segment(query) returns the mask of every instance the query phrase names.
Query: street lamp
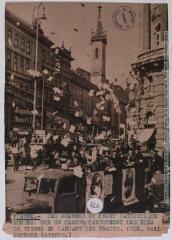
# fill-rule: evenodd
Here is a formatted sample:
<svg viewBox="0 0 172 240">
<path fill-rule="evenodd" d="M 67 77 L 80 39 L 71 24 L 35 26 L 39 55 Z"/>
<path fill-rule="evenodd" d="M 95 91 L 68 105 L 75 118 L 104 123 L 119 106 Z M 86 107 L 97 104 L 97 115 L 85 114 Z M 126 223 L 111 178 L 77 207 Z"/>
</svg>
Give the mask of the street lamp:
<svg viewBox="0 0 172 240">
<path fill-rule="evenodd" d="M 38 70 L 38 46 L 39 34 L 39 30 L 40 20 L 45 20 L 47 19 L 45 15 L 45 7 L 43 7 L 43 12 L 42 17 L 39 16 L 39 12 L 40 8 L 43 3 L 39 3 L 37 7 L 36 5 L 33 10 L 33 14 L 35 13 L 34 12 L 37 8 L 37 15 L 35 19 L 34 14 L 33 16 L 33 21 L 34 19 L 33 23 L 36 23 L 36 41 L 35 58 L 35 64 L 34 69 L 36 73 Z M 36 101 L 37 95 L 36 97 L 37 93 L 37 80 L 35 77 L 34 82 L 34 92 L 33 109 L 33 115 L 32 126 L 34 131 L 36 127 L 36 125 L 35 127 L 36 123 Z"/>
</svg>

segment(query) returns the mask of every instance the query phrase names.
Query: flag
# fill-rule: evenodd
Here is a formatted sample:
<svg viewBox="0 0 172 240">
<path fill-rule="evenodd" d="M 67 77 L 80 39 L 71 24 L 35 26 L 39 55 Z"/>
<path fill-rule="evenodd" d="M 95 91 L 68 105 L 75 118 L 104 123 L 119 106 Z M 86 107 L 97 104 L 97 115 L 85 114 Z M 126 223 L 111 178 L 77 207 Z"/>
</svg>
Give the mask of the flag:
<svg viewBox="0 0 172 240">
<path fill-rule="evenodd" d="M 46 139 L 48 139 L 52 136 L 51 135 L 49 132 L 46 137 Z"/>
<path fill-rule="evenodd" d="M 119 127 L 124 129 L 125 128 L 125 124 L 121 123 L 120 122 Z"/>
<path fill-rule="evenodd" d="M 60 101 L 60 97 L 58 96 L 54 96 L 54 100 L 56 101 Z"/>
<path fill-rule="evenodd" d="M 50 74 L 49 73 L 47 69 L 44 69 L 43 72 L 43 74 L 48 75 L 46 74 Z"/>
<path fill-rule="evenodd" d="M 89 96 L 91 97 L 94 96 L 94 92 L 96 91 L 91 89 L 89 92 Z"/>
<path fill-rule="evenodd" d="M 103 99 L 100 103 L 101 105 L 105 104 L 106 101 Z"/>
<path fill-rule="evenodd" d="M 91 153 L 91 158 L 92 162 L 95 162 L 97 159 L 97 149 L 98 148 L 94 147 Z"/>
<path fill-rule="evenodd" d="M 70 125 L 70 127 L 69 131 L 72 133 L 74 133 L 76 127 L 74 125 Z"/>
<path fill-rule="evenodd" d="M 61 144 L 65 147 L 67 147 L 69 144 L 69 139 L 65 137 L 64 137 L 61 142 Z"/>
<path fill-rule="evenodd" d="M 101 117 L 104 119 L 102 120 L 109 122 L 110 121 L 110 117 L 105 116 Z"/>
<path fill-rule="evenodd" d="M 37 115 L 38 113 L 38 111 L 37 110 L 33 110 L 32 112 L 31 110 L 32 114 L 33 114 Z"/>
<path fill-rule="evenodd" d="M 95 140 L 101 140 L 105 139 L 106 133 L 107 132 L 102 131 L 102 133 L 96 135 Z"/>
<path fill-rule="evenodd" d="M 55 115 L 59 112 L 56 111 L 50 114 Z"/>
<path fill-rule="evenodd" d="M 100 96 L 100 100 L 102 101 L 106 101 L 105 100 L 104 96 Z"/>
<path fill-rule="evenodd" d="M 12 107 L 15 108 L 15 102 L 13 100 L 12 105 Z"/>
<path fill-rule="evenodd" d="M 103 85 L 102 83 L 102 88 L 107 90 L 111 89 L 110 88 L 109 84 L 105 83 Z"/>
<path fill-rule="evenodd" d="M 102 91 L 98 91 L 96 94 L 96 96 L 102 96 L 105 92 L 103 89 Z"/>
<path fill-rule="evenodd" d="M 90 156 L 88 152 L 85 152 L 85 159 L 86 157 L 87 161 L 91 161 L 92 158 L 91 155 Z"/>
<path fill-rule="evenodd" d="M 8 44 L 11 48 L 12 46 L 12 39 L 10 38 L 8 38 Z"/>
<path fill-rule="evenodd" d="M 95 109 L 94 109 L 93 114 L 94 118 L 97 114 L 97 110 Z"/>
<path fill-rule="evenodd" d="M 116 97 L 114 93 L 112 93 L 111 96 L 114 104 L 119 105 L 119 101 L 117 97 Z"/>
<path fill-rule="evenodd" d="M 35 77 L 40 77 L 41 73 L 40 75 L 40 72 L 32 69 L 28 69 L 27 71 L 30 76 Z"/>
<path fill-rule="evenodd" d="M 46 80 L 51 81 L 53 80 L 53 77 L 51 76 Z"/>
<path fill-rule="evenodd" d="M 84 142 L 84 140 L 83 136 L 79 136 L 79 140 L 80 142 Z"/>
<path fill-rule="evenodd" d="M 14 74 L 11 74 L 10 79 L 12 82 L 14 79 Z"/>
<path fill-rule="evenodd" d="M 107 136 L 111 135 L 112 133 L 112 131 L 110 130 L 107 131 Z"/>
<path fill-rule="evenodd" d="M 82 142 L 84 141 L 83 136 L 79 136 L 79 141 Z"/>
<path fill-rule="evenodd" d="M 91 118 L 90 117 L 86 117 L 86 121 L 88 125 L 91 125 Z"/>
<path fill-rule="evenodd" d="M 97 108 L 102 111 L 104 110 L 104 106 L 102 106 Z"/>
<path fill-rule="evenodd" d="M 119 113 L 120 115 L 121 111 L 119 104 L 116 109 L 116 113 Z"/>
<path fill-rule="evenodd" d="M 58 54 L 59 52 L 58 48 L 55 49 L 55 54 Z"/>
<path fill-rule="evenodd" d="M 63 91 L 57 87 L 54 87 L 53 90 L 54 92 L 60 95 L 61 95 Z"/>
<path fill-rule="evenodd" d="M 81 115 L 82 114 L 78 111 L 76 111 L 74 115 L 76 116 L 74 117 L 80 117 Z"/>
<path fill-rule="evenodd" d="M 79 106 L 77 101 L 75 99 L 74 101 L 74 106 L 77 107 Z"/>
<path fill-rule="evenodd" d="M 102 101 L 96 104 L 96 108 L 101 110 L 102 108 L 103 107 L 104 109 L 104 106 L 101 106 L 106 102 L 104 101 Z"/>
<path fill-rule="evenodd" d="M 111 95 L 107 94 L 106 93 L 105 100 L 109 101 L 110 100 L 110 96 Z"/>
<path fill-rule="evenodd" d="M 57 140 L 59 137 L 60 136 L 57 135 L 53 136 L 53 140 Z"/>
<path fill-rule="evenodd" d="M 51 46 L 51 49 L 53 49 L 57 48 L 57 44 L 56 46 L 55 44 Z"/>
</svg>

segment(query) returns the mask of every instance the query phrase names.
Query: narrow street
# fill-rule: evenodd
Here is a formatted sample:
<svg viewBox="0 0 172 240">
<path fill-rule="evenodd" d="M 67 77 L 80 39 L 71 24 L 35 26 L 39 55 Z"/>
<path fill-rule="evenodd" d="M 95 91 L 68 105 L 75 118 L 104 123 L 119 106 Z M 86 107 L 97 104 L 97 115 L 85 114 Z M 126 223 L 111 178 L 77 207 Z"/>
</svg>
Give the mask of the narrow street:
<svg viewBox="0 0 172 240">
<path fill-rule="evenodd" d="M 26 172 L 24 167 L 20 167 L 18 172 L 14 172 L 12 167 L 8 167 L 8 168 L 6 171 L 6 206 L 9 206 L 17 204 L 21 202 L 22 198 L 22 193 L 24 185 L 24 176 Z"/>
</svg>

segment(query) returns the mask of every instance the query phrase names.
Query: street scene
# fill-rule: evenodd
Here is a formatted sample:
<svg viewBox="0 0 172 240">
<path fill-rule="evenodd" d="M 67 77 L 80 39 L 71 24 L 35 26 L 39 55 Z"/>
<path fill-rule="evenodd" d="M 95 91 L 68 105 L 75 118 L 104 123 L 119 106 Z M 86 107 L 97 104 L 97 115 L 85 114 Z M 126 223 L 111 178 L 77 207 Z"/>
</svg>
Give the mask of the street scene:
<svg viewBox="0 0 172 240">
<path fill-rule="evenodd" d="M 101 3 L 50 3 L 46 2 L 38 3 L 10 3 L 6 4 L 5 15 L 5 149 L 6 221 L 10 222 L 14 213 L 130 213 L 169 213 L 169 180 L 170 172 L 169 168 L 168 105 L 168 10 L 166 4 L 139 4 Z M 99 209 L 92 210 L 93 204 L 89 205 L 92 198 L 100 201 Z"/>
</svg>

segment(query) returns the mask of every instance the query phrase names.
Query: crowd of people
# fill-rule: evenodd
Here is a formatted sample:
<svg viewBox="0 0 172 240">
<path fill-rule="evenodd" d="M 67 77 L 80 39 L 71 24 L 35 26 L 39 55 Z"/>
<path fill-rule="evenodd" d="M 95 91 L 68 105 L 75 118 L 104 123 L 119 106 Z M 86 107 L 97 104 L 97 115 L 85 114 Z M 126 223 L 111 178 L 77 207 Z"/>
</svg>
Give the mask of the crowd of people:
<svg viewBox="0 0 172 240">
<path fill-rule="evenodd" d="M 74 167 L 79 165 L 83 168 L 88 168 L 93 171 L 104 170 L 111 168 L 123 168 L 127 166 L 133 166 L 139 163 L 145 164 L 145 169 L 149 163 L 145 160 L 144 155 L 143 149 L 139 142 L 132 136 L 131 137 L 128 142 L 122 140 L 114 141 L 110 148 L 107 143 L 107 139 L 96 141 L 88 141 L 84 139 L 84 142 L 75 141 L 71 141 L 68 146 L 64 146 L 61 142 L 61 137 L 54 139 L 53 136 L 50 136 L 46 143 L 42 144 L 36 145 L 36 149 L 32 150 L 32 144 L 24 140 L 19 149 L 16 142 L 6 145 L 6 170 L 11 160 L 13 167 L 14 171 L 18 171 L 20 165 L 23 165 L 27 168 L 34 168 L 42 164 L 47 164 L 51 168 L 59 168 L 63 167 L 67 168 Z M 152 173 L 159 170 L 163 173 L 164 167 L 163 155 L 158 152 L 154 150 L 150 153 L 151 163 L 151 169 Z"/>
<path fill-rule="evenodd" d="M 13 169 L 16 173 L 19 170 L 21 165 L 27 170 L 33 169 L 43 165 L 48 165 L 49 168 L 60 168 L 65 170 L 70 169 L 80 168 L 80 178 L 83 174 L 87 175 L 91 171 L 98 171 L 111 172 L 127 168 L 133 168 L 139 165 L 144 168 L 145 186 L 145 193 L 146 205 L 155 210 L 160 209 L 163 197 L 162 194 L 163 193 L 164 165 L 163 153 L 155 150 L 147 150 L 133 136 L 127 141 L 114 139 L 110 145 L 109 137 L 102 140 L 97 140 L 89 138 L 83 138 L 82 141 L 76 141 L 76 136 L 70 141 L 68 145 L 63 146 L 63 136 L 55 138 L 51 135 L 45 143 L 41 140 L 37 141 L 38 144 L 31 142 L 24 141 L 19 148 L 16 141 L 10 144 L 6 144 L 5 154 L 6 162 L 6 170 L 9 166 L 9 161 L 12 162 Z M 33 152 L 32 145 L 36 147 Z"/>
</svg>

